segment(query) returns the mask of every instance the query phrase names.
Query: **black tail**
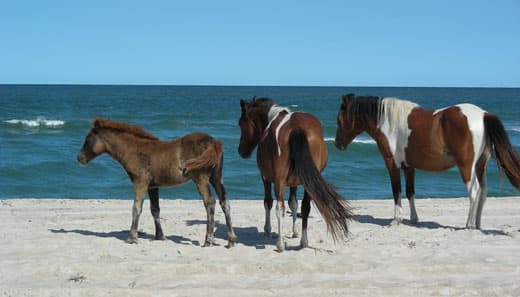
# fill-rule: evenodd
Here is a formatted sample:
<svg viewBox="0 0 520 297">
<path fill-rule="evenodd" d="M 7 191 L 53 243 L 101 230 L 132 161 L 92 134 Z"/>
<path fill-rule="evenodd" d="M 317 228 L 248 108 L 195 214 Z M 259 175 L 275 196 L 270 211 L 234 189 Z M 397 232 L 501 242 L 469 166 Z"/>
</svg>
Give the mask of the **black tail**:
<svg viewBox="0 0 520 297">
<path fill-rule="evenodd" d="M 315 204 L 327 224 L 327 228 L 335 240 L 339 237 L 348 237 L 348 220 L 353 218 L 352 210 L 347 201 L 335 191 L 334 186 L 327 182 L 316 167 L 313 160 L 305 133 L 301 131 L 296 131 L 291 134 L 289 139 L 292 170 L 299 178 L 303 185 L 305 190 Z"/>
<path fill-rule="evenodd" d="M 498 165 L 505 171 L 506 175 L 513 186 L 520 190 L 520 158 L 512 146 L 504 128 L 502 123 L 497 116 L 486 113 L 484 117 L 484 125 L 486 141 L 488 145 L 493 147 L 495 156 L 497 160 Z"/>
</svg>

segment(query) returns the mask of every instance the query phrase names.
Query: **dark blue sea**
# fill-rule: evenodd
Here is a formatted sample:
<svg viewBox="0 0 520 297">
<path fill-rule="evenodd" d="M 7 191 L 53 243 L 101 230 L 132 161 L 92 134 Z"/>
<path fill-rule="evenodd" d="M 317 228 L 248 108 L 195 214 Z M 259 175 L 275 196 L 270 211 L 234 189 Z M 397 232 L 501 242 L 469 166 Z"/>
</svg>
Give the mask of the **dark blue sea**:
<svg viewBox="0 0 520 297">
<path fill-rule="evenodd" d="M 290 107 L 294 111 L 304 111 L 316 115 L 322 122 L 330 154 L 328 165 L 324 172 L 325 177 L 338 187 L 340 193 L 349 199 L 383 199 L 391 197 L 391 189 L 387 172 L 374 142 L 366 135 L 362 135 L 345 151 L 338 151 L 333 145 L 336 127 L 336 118 L 342 94 L 389 96 L 414 101 L 427 108 L 435 109 L 463 102 L 473 103 L 501 118 L 516 150 L 520 152 L 520 88 L 422 88 L 384 87 L 280 87 L 212 86 L 111 86 L 89 85 L 0 85 L 0 198 L 100 198 L 133 199 L 132 185 L 124 170 L 106 154 L 93 161 L 86 167 L 79 166 L 76 156 L 90 127 L 91 120 L 97 116 L 139 125 L 161 138 L 170 140 L 195 131 L 206 132 L 223 141 L 225 148 L 224 182 L 229 196 L 236 199 L 263 199 L 263 188 L 254 157 L 246 160 L 240 158 L 237 152 L 240 134 L 237 124 L 240 113 L 239 100 L 260 96 L 272 97 L 278 104 Z M 416 180 L 416 197 L 466 197 L 465 188 L 456 169 L 439 173 L 418 172 Z M 492 160 L 488 169 L 489 196 L 513 196 L 519 194 L 505 177 L 501 180 L 496 164 Z M 161 190 L 161 197 L 195 199 L 199 197 L 192 182 L 181 186 Z M 298 194 L 300 199 L 304 192 L 300 190 Z"/>
</svg>

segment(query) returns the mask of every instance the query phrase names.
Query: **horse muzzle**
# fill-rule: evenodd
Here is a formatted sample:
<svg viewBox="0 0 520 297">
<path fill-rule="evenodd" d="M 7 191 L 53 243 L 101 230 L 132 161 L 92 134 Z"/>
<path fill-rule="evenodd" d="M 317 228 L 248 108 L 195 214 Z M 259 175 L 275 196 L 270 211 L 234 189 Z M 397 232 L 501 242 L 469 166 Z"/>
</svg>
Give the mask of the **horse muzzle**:
<svg viewBox="0 0 520 297">
<path fill-rule="evenodd" d="M 247 159 L 251 157 L 252 153 L 252 151 L 241 150 L 239 147 L 238 152 L 239 154 L 242 158 Z"/>
<path fill-rule="evenodd" d="M 80 152 L 77 156 L 77 160 L 79 163 L 83 165 L 87 165 L 87 164 L 89 161 L 86 156 L 82 153 Z"/>
<path fill-rule="evenodd" d="M 344 150 L 348 147 L 347 146 L 344 142 L 338 141 L 336 138 L 334 145 L 335 143 L 336 148 L 340 150 Z"/>
</svg>

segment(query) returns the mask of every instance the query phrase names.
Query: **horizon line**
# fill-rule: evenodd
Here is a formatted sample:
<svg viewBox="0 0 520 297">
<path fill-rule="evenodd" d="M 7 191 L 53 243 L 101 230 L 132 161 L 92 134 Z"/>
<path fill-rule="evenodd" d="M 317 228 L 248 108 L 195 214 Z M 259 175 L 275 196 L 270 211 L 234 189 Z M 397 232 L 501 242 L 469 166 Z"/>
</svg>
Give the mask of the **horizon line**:
<svg viewBox="0 0 520 297">
<path fill-rule="evenodd" d="M 344 85 L 303 85 L 265 84 L 234 84 L 236 85 L 228 84 L 179 84 L 157 83 L 5 83 L 1 82 L 0 86 L 126 86 L 149 87 L 299 87 L 303 88 L 307 87 L 312 88 L 471 88 L 494 89 L 492 88 L 501 89 L 519 89 L 520 86 L 513 87 L 511 86 L 423 86 L 425 85 L 417 86 L 406 86 L 372 85 L 357 85 L 359 86 L 352 85 L 348 86 Z"/>
</svg>

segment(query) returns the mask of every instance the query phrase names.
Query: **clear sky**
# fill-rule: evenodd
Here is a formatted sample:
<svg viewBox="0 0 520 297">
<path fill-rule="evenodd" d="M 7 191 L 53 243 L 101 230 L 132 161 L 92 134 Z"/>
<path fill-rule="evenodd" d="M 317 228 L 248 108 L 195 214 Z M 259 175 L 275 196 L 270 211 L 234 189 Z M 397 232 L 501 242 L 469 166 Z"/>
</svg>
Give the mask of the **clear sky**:
<svg viewBox="0 0 520 297">
<path fill-rule="evenodd" d="M 156 1 L 122 1 L 98 0 L 80 1 L 0 0 L 0 83 L 134 84 L 229 85 L 312 85 L 335 86 L 458 86 L 481 87 L 520 87 L 520 0 L 494 0 L 378 1 Z"/>
</svg>

